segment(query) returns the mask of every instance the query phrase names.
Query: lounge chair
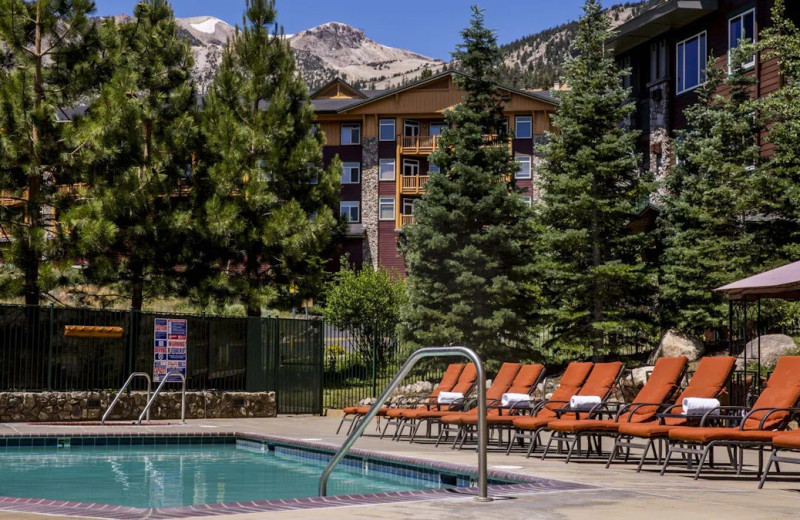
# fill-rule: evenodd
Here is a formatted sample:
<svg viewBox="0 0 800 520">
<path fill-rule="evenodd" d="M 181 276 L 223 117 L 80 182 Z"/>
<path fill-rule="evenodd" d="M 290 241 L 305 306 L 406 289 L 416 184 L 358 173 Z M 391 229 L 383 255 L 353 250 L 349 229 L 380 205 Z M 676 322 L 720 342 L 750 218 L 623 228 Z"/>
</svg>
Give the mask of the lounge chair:
<svg viewBox="0 0 800 520">
<path fill-rule="evenodd" d="M 526 454 L 528 458 L 540 443 L 540 435 L 550 421 L 558 418 L 561 409 L 568 405 L 570 396 L 566 396 L 566 388 L 564 394 L 565 399 L 552 399 L 542 404 L 529 416 L 515 418 L 512 422 L 515 432 L 509 443 L 506 454 L 509 454 L 515 441 L 523 444 L 525 439 L 529 439 L 530 443 Z M 618 383 L 623 373 L 624 365 L 620 362 L 596 363 L 579 391 L 573 395 L 588 396 L 600 396 L 604 403 L 611 395 L 614 388 Z M 569 412 L 562 415 L 564 417 L 579 417 L 575 412 Z"/>
<path fill-rule="evenodd" d="M 553 432 L 542 458 L 547 456 L 550 447 L 555 441 L 560 445 L 569 444 L 566 462 L 570 461 L 573 453 L 583 437 L 590 436 L 595 440 L 597 450 L 600 454 L 600 441 L 602 436 L 617 433 L 620 425 L 624 423 L 639 423 L 654 420 L 660 410 L 672 403 L 670 399 L 678 388 L 685 372 L 688 361 L 687 357 L 659 358 L 648 380 L 631 403 L 619 406 L 614 413 L 614 417 L 609 419 L 596 418 L 611 412 L 607 403 L 596 407 L 583 419 L 557 419 L 548 423 L 547 429 Z M 587 454 L 592 450 L 590 442 Z"/>
<path fill-rule="evenodd" d="M 415 408 L 419 406 L 423 406 L 436 403 L 440 392 L 451 391 L 458 381 L 460 376 L 466 365 L 454 363 L 449 365 L 439 383 L 428 396 L 420 398 L 408 405 Z M 371 406 L 353 406 L 342 409 L 344 414 L 336 431 L 337 435 L 345 422 L 351 423 L 347 433 L 349 434 L 357 422 L 369 412 Z M 381 407 L 377 415 L 379 418 L 387 415 L 388 409 L 397 410 L 398 408 Z"/>
<path fill-rule="evenodd" d="M 470 403 L 467 400 L 459 403 L 453 403 L 450 408 L 443 408 L 436 410 L 419 410 L 402 414 L 403 418 L 410 420 L 409 424 L 413 424 L 411 431 L 410 441 L 413 442 L 420 428 L 423 424 L 427 425 L 427 431 L 430 435 L 431 426 L 439 421 L 442 417 L 453 414 L 453 410 L 459 411 L 468 408 Z M 522 366 L 520 363 L 504 363 L 493 380 L 491 386 L 487 389 L 486 394 L 487 404 L 497 401 L 506 393 L 513 383 Z M 539 374 L 543 373 L 543 366 L 537 365 Z"/>
<path fill-rule="evenodd" d="M 502 417 L 513 418 L 517 416 L 508 414 L 511 407 L 502 408 L 502 396 L 506 393 L 532 396 L 544 374 L 544 367 L 539 364 L 523 365 L 505 392 L 499 393 L 500 389 L 494 390 L 494 384 L 487 392 L 487 418 Z M 448 433 L 451 427 L 459 428 L 455 438 L 453 448 L 460 441 L 462 446 L 468 435 L 477 428 L 478 420 L 478 411 L 476 407 L 471 410 L 441 417 L 439 437 L 437 439 L 437 447 L 443 435 Z M 583 363 L 575 365 L 590 365 L 581 375 L 584 380 L 591 367 L 592 363 Z M 502 433 L 498 440 L 502 443 Z"/>
<path fill-rule="evenodd" d="M 672 429 L 669 433 L 669 449 L 660 473 L 664 474 L 673 455 L 677 453 L 688 455 L 691 462 L 691 456 L 700 456 L 694 478 L 698 478 L 710 454 L 715 446 L 724 446 L 738 451 L 738 461 L 734 460 L 733 454 L 729 454 L 737 475 L 741 473 L 743 465 L 743 450 L 756 448 L 759 452 L 759 476 L 763 465 L 763 449 L 781 434 L 797 411 L 797 403 L 800 398 L 800 356 L 783 356 L 779 360 L 763 391 L 749 411 L 743 406 L 722 406 L 714 413 L 710 412 L 703 416 L 699 427 L 684 426 Z M 707 427 L 708 423 L 713 420 L 739 423 L 734 427 Z"/>
<path fill-rule="evenodd" d="M 682 403 L 685 398 L 716 398 L 725 390 L 725 386 L 735 366 L 736 357 L 723 356 L 725 357 L 705 357 L 701 359 L 688 385 L 676 400 L 676 404 L 663 411 L 669 417 L 660 417 L 658 421 L 642 422 L 644 423 L 626 422 L 620 424 L 614 446 L 606 465 L 607 469 L 618 453 L 625 449 L 626 453 L 625 457 L 626 461 L 631 448 L 642 450 L 637 470 L 640 471 L 651 448 L 657 463 L 661 463 L 662 444 L 666 444 L 669 432 L 677 427 L 686 425 L 693 418 L 685 416 Z M 634 439 L 644 439 L 644 443 L 635 441 Z"/>
<path fill-rule="evenodd" d="M 386 415 L 392 421 L 387 422 L 381 434 L 382 439 L 391 423 L 395 428 L 394 440 L 400 439 L 407 427 L 411 433 L 415 426 L 418 413 L 427 412 L 440 412 L 457 411 L 461 410 L 469 395 L 474 389 L 477 376 L 477 371 L 474 364 L 470 363 L 465 366 L 458 379 L 455 385 L 451 388 L 450 392 L 461 394 L 465 397 L 449 404 L 439 404 L 437 400 L 429 400 L 422 406 L 411 408 L 393 408 L 388 409 Z"/>
<path fill-rule="evenodd" d="M 786 455 L 789 453 L 797 454 L 800 450 L 800 430 L 792 430 L 775 436 L 772 442 L 773 450 L 765 468 L 761 479 L 758 488 L 762 489 L 767 479 L 773 464 L 777 465 L 779 463 L 800 464 L 800 457 L 790 457 Z"/>
</svg>

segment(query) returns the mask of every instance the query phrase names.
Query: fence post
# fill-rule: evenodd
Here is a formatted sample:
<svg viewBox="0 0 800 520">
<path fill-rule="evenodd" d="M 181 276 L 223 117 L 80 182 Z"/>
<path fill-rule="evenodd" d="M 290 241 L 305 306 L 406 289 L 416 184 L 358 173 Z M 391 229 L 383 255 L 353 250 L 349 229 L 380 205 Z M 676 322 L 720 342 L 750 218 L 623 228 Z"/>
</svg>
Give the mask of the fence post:
<svg viewBox="0 0 800 520">
<path fill-rule="evenodd" d="M 372 385 L 371 397 L 377 398 L 377 366 L 378 344 L 378 330 L 379 324 L 377 319 L 375 325 L 372 344 Z"/>
<path fill-rule="evenodd" d="M 274 323 L 273 328 L 273 346 L 272 344 L 274 362 L 272 367 L 275 387 L 274 389 L 276 394 L 276 412 L 281 413 L 280 402 L 281 398 L 280 385 L 280 370 L 281 354 L 280 350 L 281 342 L 281 321 L 280 316 L 275 316 L 273 319 Z"/>
<path fill-rule="evenodd" d="M 47 383 L 47 387 L 48 391 L 52 391 L 52 383 L 53 361 L 52 352 L 53 348 L 54 328 L 54 304 L 51 302 L 49 305 L 49 331 L 48 354 L 48 364 Z"/>
<path fill-rule="evenodd" d="M 134 355 L 134 342 L 135 338 L 134 325 L 134 316 L 135 310 L 131 307 L 129 307 L 128 315 L 128 319 L 129 327 L 128 325 L 127 358 L 127 363 L 128 367 L 127 374 L 134 372 L 134 363 L 133 359 Z"/>
<path fill-rule="evenodd" d="M 321 318 L 319 328 L 319 347 L 318 351 L 320 356 L 319 361 L 319 399 L 318 414 L 321 415 L 324 413 L 324 375 L 325 371 L 324 367 L 325 363 L 325 322 L 324 318 Z"/>
</svg>

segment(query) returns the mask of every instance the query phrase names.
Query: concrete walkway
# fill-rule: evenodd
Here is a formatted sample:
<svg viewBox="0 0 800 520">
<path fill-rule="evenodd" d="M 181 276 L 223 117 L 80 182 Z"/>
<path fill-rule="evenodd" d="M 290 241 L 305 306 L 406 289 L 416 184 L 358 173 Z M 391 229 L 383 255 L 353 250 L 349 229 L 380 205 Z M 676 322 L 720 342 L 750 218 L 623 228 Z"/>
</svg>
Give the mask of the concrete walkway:
<svg viewBox="0 0 800 520">
<path fill-rule="evenodd" d="M 557 459 L 542 460 L 518 454 L 507 456 L 495 447 L 490 450 L 489 465 L 508 471 L 564 481 L 590 484 L 600 489 L 555 491 L 532 495 L 499 496 L 490 504 L 477 503 L 472 498 L 453 498 L 387 505 L 321 509 L 306 511 L 269 513 L 268 517 L 280 520 L 302 518 L 329 519 L 498 519 L 592 519 L 603 518 L 647 520 L 664 518 L 697 519 L 727 519 L 736 518 L 759 519 L 796 518 L 800 509 L 800 474 L 771 480 L 761 492 L 753 475 L 738 477 L 720 472 L 696 481 L 677 467 L 662 478 L 653 465 L 636 474 L 634 464 L 616 464 L 606 471 L 601 461 L 583 461 L 567 464 Z M 265 434 L 339 445 L 345 436 L 334 434 L 339 419 L 331 417 L 281 417 L 277 419 L 244 419 L 191 421 L 186 425 L 140 427 L 122 426 L 46 426 L 15 424 L 0 424 L 0 434 L 27 433 L 101 433 L 130 431 L 143 432 L 235 432 Z M 476 464 L 476 456 L 473 450 L 454 451 L 444 446 L 436 448 L 429 442 L 411 443 L 377 439 L 375 427 L 369 426 L 367 435 L 358 441 L 357 447 L 372 451 L 460 464 Z M 50 516 L 0 512 L 0 520 L 58 518 Z M 258 514 L 205 517 L 250 520 L 267 516 Z M 799 466 L 783 468 L 788 471 L 800 471 Z"/>
</svg>

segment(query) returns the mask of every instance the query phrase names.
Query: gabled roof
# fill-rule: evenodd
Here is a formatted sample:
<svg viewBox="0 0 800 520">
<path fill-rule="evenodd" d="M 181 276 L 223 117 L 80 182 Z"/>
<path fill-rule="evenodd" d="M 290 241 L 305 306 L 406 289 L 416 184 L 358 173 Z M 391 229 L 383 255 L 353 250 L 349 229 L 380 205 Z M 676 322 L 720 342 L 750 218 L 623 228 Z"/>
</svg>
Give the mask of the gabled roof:
<svg viewBox="0 0 800 520">
<path fill-rule="evenodd" d="M 456 71 L 447 71 L 395 89 L 375 91 L 359 91 L 365 96 L 361 99 L 313 99 L 315 95 L 311 95 L 315 110 L 319 113 L 343 113 L 379 100 L 423 86 L 449 76 L 459 76 L 466 77 L 466 74 Z M 526 91 L 498 85 L 500 89 L 522 96 L 556 106 L 559 102 L 547 92 L 537 91 Z M 332 82 L 322 88 L 327 88 L 331 86 Z M 323 89 L 318 89 L 317 93 Z"/>
<path fill-rule="evenodd" d="M 328 97 L 321 99 L 366 99 L 367 97 L 364 93 L 343 80 L 339 78 L 335 78 L 335 79 L 327 83 L 313 92 L 310 96 L 312 100 L 319 98 L 334 87 L 336 87 L 337 95 Z M 343 91 L 346 95 L 342 96 L 340 95 Z"/>
</svg>

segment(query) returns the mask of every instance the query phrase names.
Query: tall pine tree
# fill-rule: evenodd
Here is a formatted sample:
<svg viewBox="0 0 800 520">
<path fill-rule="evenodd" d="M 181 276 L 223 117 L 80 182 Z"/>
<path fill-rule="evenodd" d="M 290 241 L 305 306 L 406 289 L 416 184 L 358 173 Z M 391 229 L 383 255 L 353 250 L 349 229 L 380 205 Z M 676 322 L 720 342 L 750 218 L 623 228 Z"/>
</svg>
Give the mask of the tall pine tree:
<svg viewBox="0 0 800 520">
<path fill-rule="evenodd" d="M 247 0 L 243 25 L 228 44 L 219 70 L 205 101 L 201 130 L 208 144 L 204 168 L 205 198 L 196 219 L 210 247 L 206 254 L 200 255 L 193 268 L 205 268 L 204 276 L 198 284 L 198 297 L 224 302 L 238 302 L 244 305 L 249 316 L 259 316 L 265 306 L 312 294 L 321 289 L 324 265 L 331 252 L 331 245 L 344 228 L 336 213 L 341 165 L 335 162 L 329 169 L 323 168 L 322 155 L 323 136 L 316 132 L 312 123 L 314 114 L 306 84 L 297 71 L 288 42 L 274 27 L 276 16 L 273 0 Z"/>
<path fill-rule="evenodd" d="M 517 166 L 511 154 L 503 124 L 503 99 L 494 81 L 500 58 L 495 33 L 485 27 L 483 11 L 474 6 L 470 27 L 462 31 L 463 42 L 453 56 L 465 76 L 455 76 L 466 93 L 464 101 L 446 113 L 445 118 L 451 128 L 442 133 L 439 149 L 429 157 L 441 172 L 431 174 L 425 194 L 415 209 L 416 225 L 406 229 L 402 247 L 408 270 L 409 303 L 403 312 L 401 332 L 410 345 L 421 346 L 462 344 L 473 348 L 485 356 L 523 359 L 535 357 L 526 347 L 532 319 L 537 307 L 536 274 L 533 269 L 536 234 L 531 209 L 523 200 L 513 181 Z M 485 139 L 486 131 L 498 134 L 496 139 Z"/>
<path fill-rule="evenodd" d="M 192 152 L 197 140 L 195 120 L 196 96 L 191 76 L 193 60 L 189 45 L 180 34 L 171 8 L 167 0 L 143 0 L 134 8 L 134 19 L 118 26 L 111 20 L 104 25 L 105 50 L 113 72 L 89 107 L 86 116 L 78 120 L 72 136 L 80 150 L 76 161 L 89 187 L 85 202 L 72 210 L 66 219 L 73 231 L 78 255 L 86 259 L 85 281 L 102 289 L 96 296 L 128 299 L 131 308 L 140 310 L 146 300 L 165 292 L 165 287 L 174 281 L 190 222 L 190 212 L 186 201 Z"/>
<path fill-rule="evenodd" d="M 698 102 L 685 110 L 687 129 L 677 133 L 676 156 L 679 160 L 666 180 L 659 225 L 664 247 L 659 288 L 663 325 L 699 335 L 706 329 L 726 325 L 728 310 L 722 297 L 712 293 L 713 289 L 751 273 L 763 263 L 758 251 L 767 252 L 759 246 L 757 235 L 763 219 L 754 219 L 760 194 L 754 171 L 759 165 L 759 149 L 756 138 L 760 130 L 754 114 L 754 104 L 750 94 L 756 79 L 742 67 L 742 62 L 751 61 L 754 51 L 753 45 L 742 42 L 733 54 L 730 74 L 711 63 L 706 72 L 706 83 L 697 89 Z M 726 97 L 717 93 L 726 86 Z"/>
<path fill-rule="evenodd" d="M 1 249 L 3 267 L 0 271 L 0 286 L 11 296 L 24 296 L 25 304 L 38 304 L 42 295 L 57 283 L 58 277 L 53 262 L 58 256 L 57 238 L 61 233 L 55 209 L 70 202 L 59 189 L 59 184 L 69 184 L 71 180 L 66 158 L 73 151 L 64 137 L 65 125 L 58 123 L 59 111 L 73 106 L 95 85 L 98 42 L 96 28 L 90 17 L 95 8 L 91 0 L 0 0 L 0 69 L 0 186 L 10 200 L 0 208 L 0 235 L 12 242 Z"/>
<path fill-rule="evenodd" d="M 549 143 L 540 149 L 545 160 L 540 170 L 543 193 L 541 220 L 544 225 L 544 253 L 539 260 L 547 319 L 554 328 L 554 346 L 566 352 L 599 354 L 614 347 L 617 339 L 646 326 L 647 295 L 652 293 L 652 278 L 642 258 L 643 235 L 631 235 L 628 225 L 636 216 L 637 206 L 646 194 L 635 146 L 638 133 L 625 128 L 622 124 L 635 110 L 621 81 L 625 72 L 618 69 L 613 57 L 606 52 L 605 42 L 610 35 L 610 23 L 597 0 L 587 0 L 573 43 L 573 56 L 565 65 L 565 81 L 572 90 L 556 92 L 561 103 L 553 120 L 556 131 L 549 135 Z"/>
</svg>

